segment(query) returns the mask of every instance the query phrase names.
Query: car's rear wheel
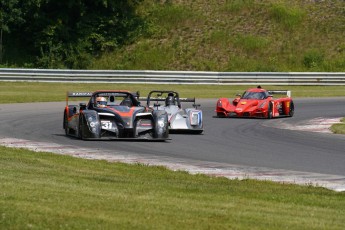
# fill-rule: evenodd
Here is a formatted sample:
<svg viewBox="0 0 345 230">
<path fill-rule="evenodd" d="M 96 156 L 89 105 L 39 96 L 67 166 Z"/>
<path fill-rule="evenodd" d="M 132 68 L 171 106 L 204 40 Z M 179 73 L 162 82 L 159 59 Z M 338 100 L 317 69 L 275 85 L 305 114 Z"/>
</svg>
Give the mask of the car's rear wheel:
<svg viewBox="0 0 345 230">
<path fill-rule="evenodd" d="M 294 114 L 294 104 L 292 100 L 290 103 L 289 115 L 291 118 Z"/>
</svg>

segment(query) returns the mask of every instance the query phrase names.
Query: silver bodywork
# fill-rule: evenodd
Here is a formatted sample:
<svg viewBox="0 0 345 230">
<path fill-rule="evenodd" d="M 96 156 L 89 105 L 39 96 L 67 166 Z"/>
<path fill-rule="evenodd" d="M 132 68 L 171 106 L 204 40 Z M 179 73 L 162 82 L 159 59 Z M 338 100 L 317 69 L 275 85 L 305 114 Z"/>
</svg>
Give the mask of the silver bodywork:
<svg viewBox="0 0 345 230">
<path fill-rule="evenodd" d="M 197 134 L 201 134 L 203 131 L 203 117 L 202 110 L 198 109 L 198 105 L 195 105 L 195 98 L 179 98 L 178 92 L 170 91 L 151 91 L 146 99 L 148 107 L 153 110 L 157 110 L 166 111 L 168 115 L 169 128 L 169 132 L 193 133 Z M 159 104 L 159 102 L 165 101 L 164 95 L 169 93 L 173 93 L 175 98 L 175 104 L 167 105 L 164 103 Z M 193 102 L 193 107 L 189 108 L 182 108 L 181 102 Z M 153 101 L 156 104 L 151 105 Z"/>
</svg>

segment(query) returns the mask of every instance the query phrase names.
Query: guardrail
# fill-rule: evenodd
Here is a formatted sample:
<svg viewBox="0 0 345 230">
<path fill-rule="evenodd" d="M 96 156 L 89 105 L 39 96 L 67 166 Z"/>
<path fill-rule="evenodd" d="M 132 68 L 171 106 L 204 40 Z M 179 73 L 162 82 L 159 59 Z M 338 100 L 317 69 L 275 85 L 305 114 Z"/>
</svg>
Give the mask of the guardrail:
<svg viewBox="0 0 345 230">
<path fill-rule="evenodd" d="M 197 84 L 220 85 L 309 85 L 345 85 L 345 73 L 319 72 L 213 72 L 191 71 L 161 71 L 139 70 L 77 70 L 31 69 L 18 69 L 0 68 L 0 81 L 15 81 L 38 82 L 64 82 L 87 83 L 122 83 L 155 84 Z"/>
</svg>

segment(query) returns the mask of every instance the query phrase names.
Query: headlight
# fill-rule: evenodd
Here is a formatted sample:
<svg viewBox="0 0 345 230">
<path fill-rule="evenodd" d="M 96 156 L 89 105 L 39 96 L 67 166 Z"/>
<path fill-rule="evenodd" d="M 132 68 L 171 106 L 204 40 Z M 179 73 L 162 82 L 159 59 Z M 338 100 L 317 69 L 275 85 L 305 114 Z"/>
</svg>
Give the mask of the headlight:
<svg viewBox="0 0 345 230">
<path fill-rule="evenodd" d="M 85 114 L 85 118 L 90 131 L 94 133 L 96 133 L 98 129 L 100 124 L 99 123 L 97 120 L 97 116 L 96 116 L 93 114 Z"/>
<path fill-rule="evenodd" d="M 97 120 L 96 116 L 91 114 L 86 114 L 85 117 L 86 115 L 86 119 L 89 123 Z"/>
</svg>

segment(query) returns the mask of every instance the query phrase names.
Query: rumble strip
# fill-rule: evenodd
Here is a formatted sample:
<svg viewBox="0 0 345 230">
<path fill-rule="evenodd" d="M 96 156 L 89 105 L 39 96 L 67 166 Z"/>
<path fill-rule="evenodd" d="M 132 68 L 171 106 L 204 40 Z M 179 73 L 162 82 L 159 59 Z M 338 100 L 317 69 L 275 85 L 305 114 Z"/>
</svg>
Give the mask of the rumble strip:
<svg viewBox="0 0 345 230">
<path fill-rule="evenodd" d="M 274 124 L 272 126 L 277 128 L 293 130 L 302 131 L 316 132 L 323 133 L 332 133 L 330 129 L 331 125 L 338 123 L 342 123 L 339 121 L 343 118 L 327 118 L 320 117 L 305 121 L 295 124 L 289 124 L 285 122 L 281 121 Z"/>
</svg>

